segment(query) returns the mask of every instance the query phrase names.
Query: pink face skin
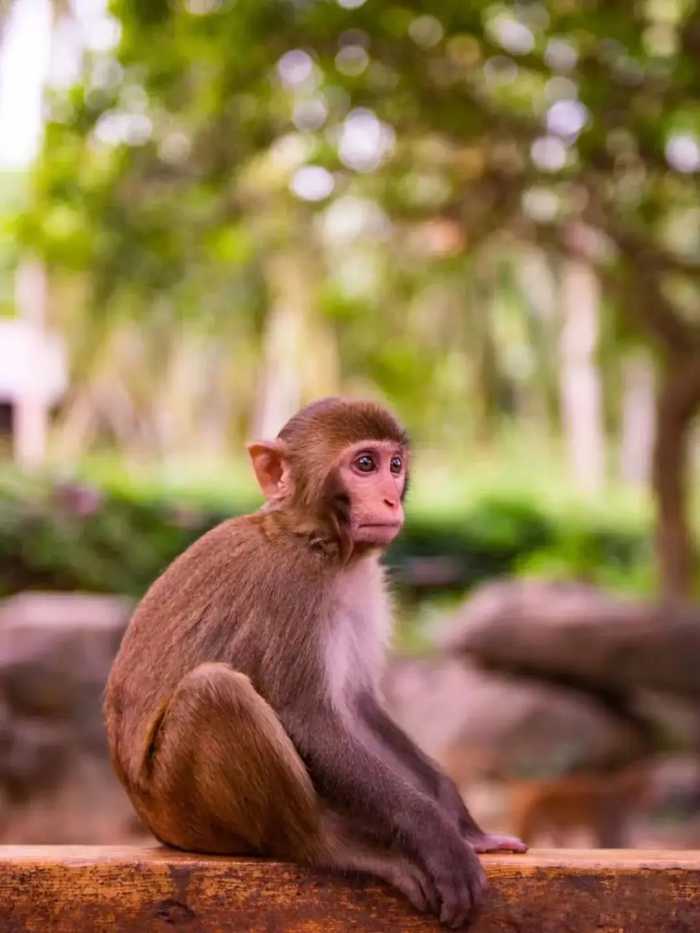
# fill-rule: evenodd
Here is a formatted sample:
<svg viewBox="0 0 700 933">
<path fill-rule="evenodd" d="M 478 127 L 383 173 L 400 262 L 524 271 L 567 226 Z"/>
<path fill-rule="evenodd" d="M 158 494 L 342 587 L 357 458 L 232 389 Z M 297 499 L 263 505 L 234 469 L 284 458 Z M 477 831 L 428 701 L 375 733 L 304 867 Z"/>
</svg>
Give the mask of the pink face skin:
<svg viewBox="0 0 700 933">
<path fill-rule="evenodd" d="M 346 451 L 338 465 L 340 477 L 350 497 L 352 535 L 353 543 L 379 547 L 387 547 L 398 534 L 404 522 L 404 513 L 401 499 L 406 481 L 407 453 L 401 446 L 389 441 L 366 441 L 354 445 Z"/>
</svg>

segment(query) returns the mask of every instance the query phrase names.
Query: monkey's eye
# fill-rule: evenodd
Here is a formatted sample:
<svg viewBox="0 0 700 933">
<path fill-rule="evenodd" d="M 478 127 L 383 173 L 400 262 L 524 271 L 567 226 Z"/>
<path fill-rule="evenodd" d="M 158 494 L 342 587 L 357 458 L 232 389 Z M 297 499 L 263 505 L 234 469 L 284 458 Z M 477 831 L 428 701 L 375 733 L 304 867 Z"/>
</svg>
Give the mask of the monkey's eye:
<svg viewBox="0 0 700 933">
<path fill-rule="evenodd" d="M 391 459 L 390 465 L 390 469 L 393 474 L 396 475 L 400 474 L 403 466 L 402 457 L 396 456 Z"/>
<path fill-rule="evenodd" d="M 372 472 L 376 467 L 374 458 L 369 454 L 361 454 L 354 462 L 354 464 L 359 471 L 365 473 Z"/>
</svg>

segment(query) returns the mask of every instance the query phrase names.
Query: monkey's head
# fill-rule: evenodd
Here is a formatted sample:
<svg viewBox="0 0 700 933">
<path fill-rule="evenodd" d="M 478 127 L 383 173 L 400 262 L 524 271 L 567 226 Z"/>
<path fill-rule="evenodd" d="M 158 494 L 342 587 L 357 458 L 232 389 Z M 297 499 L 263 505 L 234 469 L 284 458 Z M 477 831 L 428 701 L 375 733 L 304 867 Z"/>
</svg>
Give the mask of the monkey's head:
<svg viewBox="0 0 700 933">
<path fill-rule="evenodd" d="M 257 479 L 270 508 L 286 509 L 319 524 L 320 531 L 338 538 L 344 552 L 375 547 L 384 548 L 397 536 L 404 522 L 403 502 L 408 482 L 409 441 L 405 431 L 388 411 L 372 402 L 327 398 L 307 406 L 290 419 L 273 441 L 252 443 L 248 447 Z"/>
</svg>

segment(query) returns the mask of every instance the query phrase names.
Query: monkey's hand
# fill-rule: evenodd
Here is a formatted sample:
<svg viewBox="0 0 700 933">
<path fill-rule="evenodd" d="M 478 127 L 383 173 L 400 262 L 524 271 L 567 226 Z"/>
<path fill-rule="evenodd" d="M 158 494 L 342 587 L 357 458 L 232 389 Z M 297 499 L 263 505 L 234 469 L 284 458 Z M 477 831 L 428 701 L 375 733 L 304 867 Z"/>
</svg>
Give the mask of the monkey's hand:
<svg viewBox="0 0 700 933">
<path fill-rule="evenodd" d="M 440 905 L 439 916 L 440 922 L 452 929 L 460 928 L 475 918 L 482 904 L 487 888 L 486 876 L 473 847 L 459 837 L 452 827 L 444 827 L 444 831 L 435 834 L 433 844 L 422 853 L 426 870 L 434 885 Z"/>
<path fill-rule="evenodd" d="M 482 853 L 498 851 L 509 851 L 517 853 L 525 853 L 529 847 L 516 836 L 485 833 L 478 825 L 467 809 L 455 784 L 451 779 L 444 777 L 440 787 L 439 798 L 439 803 L 455 822 L 461 835 L 471 846 L 475 852 Z"/>
</svg>

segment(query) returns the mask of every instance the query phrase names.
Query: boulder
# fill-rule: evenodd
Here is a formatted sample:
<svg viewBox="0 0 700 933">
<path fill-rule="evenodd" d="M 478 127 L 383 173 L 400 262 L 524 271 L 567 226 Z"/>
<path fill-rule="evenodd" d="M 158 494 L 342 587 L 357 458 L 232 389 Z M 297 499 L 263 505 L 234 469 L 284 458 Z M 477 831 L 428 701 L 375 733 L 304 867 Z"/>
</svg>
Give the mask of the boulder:
<svg viewBox="0 0 700 933">
<path fill-rule="evenodd" d="M 130 805 L 110 767 L 101 710 L 102 695 L 109 671 L 131 611 L 130 601 L 116 597 L 70 593 L 25 593 L 0 602 L 0 797 L 3 801 L 0 817 L 0 840 L 16 843 L 125 842 L 134 831 L 134 820 Z"/>
<path fill-rule="evenodd" d="M 501 670 L 532 674 L 603 692 L 624 693 L 642 688 L 695 698 L 700 695 L 700 609 L 666 607 L 613 597 L 591 586 L 577 583 L 532 581 L 506 581 L 488 584 L 478 589 L 453 619 L 441 644 L 450 654 L 475 657 L 482 665 Z"/>
<path fill-rule="evenodd" d="M 531 678 L 483 670 L 465 660 L 451 658 L 431 660 L 399 660 L 391 664 L 385 677 L 384 690 L 388 707 L 401 726 L 462 785 L 481 778 L 537 777 L 611 768 L 633 760 L 643 752 L 645 738 L 633 721 L 612 711 L 594 696 L 575 689 L 541 682 Z"/>
</svg>

